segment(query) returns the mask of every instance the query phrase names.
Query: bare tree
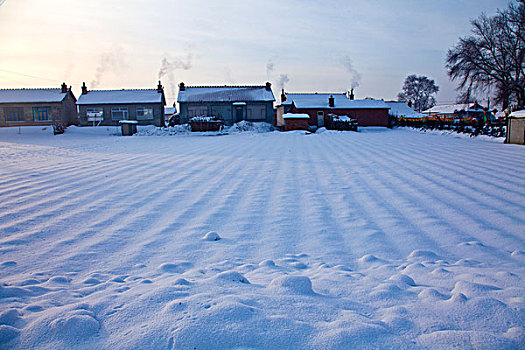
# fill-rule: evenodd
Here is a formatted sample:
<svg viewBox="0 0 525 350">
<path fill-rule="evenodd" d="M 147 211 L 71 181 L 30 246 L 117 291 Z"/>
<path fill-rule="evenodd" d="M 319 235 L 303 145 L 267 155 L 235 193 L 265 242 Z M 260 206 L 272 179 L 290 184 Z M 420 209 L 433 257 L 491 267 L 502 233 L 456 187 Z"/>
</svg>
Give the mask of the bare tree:
<svg viewBox="0 0 525 350">
<path fill-rule="evenodd" d="M 525 2 L 521 0 L 519 5 L 510 4 L 507 9 L 500 11 L 493 17 L 488 17 L 483 14 L 478 18 L 472 21 L 472 35 L 462 38 L 453 48 L 448 51 L 446 65 L 449 77 L 453 80 L 459 80 L 459 88 L 462 92 L 462 96 L 469 97 L 474 92 L 493 92 L 496 103 L 502 103 L 503 108 L 507 107 L 511 101 L 515 101 L 520 105 L 525 105 Z"/>
<path fill-rule="evenodd" d="M 405 80 L 401 91 L 398 95 L 398 101 L 405 102 L 412 102 L 413 107 L 420 112 L 432 107 L 435 103 L 435 99 L 432 95 L 438 92 L 439 88 L 434 81 L 424 76 L 409 75 Z"/>
</svg>

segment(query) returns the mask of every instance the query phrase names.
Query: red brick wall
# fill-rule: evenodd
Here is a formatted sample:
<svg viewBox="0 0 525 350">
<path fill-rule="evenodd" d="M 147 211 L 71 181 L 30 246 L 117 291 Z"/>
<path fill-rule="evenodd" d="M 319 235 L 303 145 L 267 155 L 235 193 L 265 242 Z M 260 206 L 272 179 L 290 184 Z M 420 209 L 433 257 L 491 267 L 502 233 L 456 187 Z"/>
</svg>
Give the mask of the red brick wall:
<svg viewBox="0 0 525 350">
<path fill-rule="evenodd" d="M 357 119 L 359 126 L 380 126 L 389 127 L 389 117 L 387 109 L 348 109 L 350 110 L 342 109 L 299 109 L 294 107 L 290 113 L 302 113 L 307 114 L 311 117 L 308 121 L 308 125 L 317 125 L 317 111 L 323 111 L 324 113 L 325 126 L 329 126 L 329 119 L 328 114 L 343 115 L 349 116 L 350 118 Z"/>
<path fill-rule="evenodd" d="M 308 128 L 308 123 L 309 119 L 297 119 L 291 118 L 293 119 L 285 119 L 285 131 L 298 130 L 307 130 Z"/>
</svg>

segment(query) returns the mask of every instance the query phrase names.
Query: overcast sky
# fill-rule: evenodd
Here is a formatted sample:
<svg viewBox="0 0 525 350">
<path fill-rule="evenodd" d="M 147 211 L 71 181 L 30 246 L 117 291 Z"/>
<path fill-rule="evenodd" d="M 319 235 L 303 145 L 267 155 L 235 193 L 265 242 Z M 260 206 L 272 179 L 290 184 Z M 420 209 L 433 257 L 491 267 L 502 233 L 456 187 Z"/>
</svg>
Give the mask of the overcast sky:
<svg viewBox="0 0 525 350">
<path fill-rule="evenodd" d="M 177 84 L 182 80 L 188 85 L 232 84 L 262 84 L 267 81 L 272 82 L 276 96 L 281 85 L 289 92 L 343 92 L 356 85 L 356 98 L 369 97 L 395 99 L 407 74 L 425 75 L 436 81 L 441 90 L 437 95 L 438 103 L 455 102 L 456 96 L 455 85 L 448 80 L 444 66 L 446 51 L 471 30 L 470 20 L 484 12 L 490 16 L 512 0 L 357 0 L 326 0 L 322 1 L 304 0 L 199 0 L 183 1 L 149 0 L 0 0 L 0 87 L 58 87 L 63 80 L 72 85 L 77 96 L 82 82 L 101 89 L 154 87 L 160 76 L 165 86 L 169 105 L 176 98 Z"/>
</svg>

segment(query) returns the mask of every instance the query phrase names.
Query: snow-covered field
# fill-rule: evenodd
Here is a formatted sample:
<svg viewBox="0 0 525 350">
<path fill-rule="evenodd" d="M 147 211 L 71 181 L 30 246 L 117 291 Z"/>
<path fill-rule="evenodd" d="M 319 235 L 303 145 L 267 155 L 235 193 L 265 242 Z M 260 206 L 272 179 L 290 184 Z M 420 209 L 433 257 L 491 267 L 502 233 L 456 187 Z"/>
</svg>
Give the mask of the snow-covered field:
<svg viewBox="0 0 525 350">
<path fill-rule="evenodd" d="M 49 128 L 0 129 L 0 349 L 351 349 L 384 348 L 407 349 L 512 349 L 525 347 L 525 147 L 442 135 L 421 134 L 407 129 L 361 129 L 361 133 L 235 133 L 219 136 L 181 134 L 156 136 L 154 131 L 131 137 L 114 136 L 115 128 L 69 128 L 65 135 L 53 136 Z"/>
</svg>

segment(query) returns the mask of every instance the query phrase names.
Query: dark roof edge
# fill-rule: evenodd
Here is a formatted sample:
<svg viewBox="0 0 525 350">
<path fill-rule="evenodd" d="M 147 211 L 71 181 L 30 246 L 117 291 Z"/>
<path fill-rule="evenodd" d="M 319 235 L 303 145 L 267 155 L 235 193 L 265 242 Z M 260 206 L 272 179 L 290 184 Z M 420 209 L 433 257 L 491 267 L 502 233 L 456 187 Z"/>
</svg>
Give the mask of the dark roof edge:
<svg viewBox="0 0 525 350">
<path fill-rule="evenodd" d="M 142 89 L 103 89 L 105 90 L 92 89 L 88 90 L 88 95 L 89 93 L 90 92 L 106 92 L 125 91 L 157 91 L 158 93 L 157 89 L 153 88 L 146 88 Z"/>
<path fill-rule="evenodd" d="M 285 90 L 285 95 L 289 95 L 287 94 L 294 95 L 345 95 L 346 97 L 347 93 L 346 92 L 342 93 L 324 92 L 311 92 L 313 93 L 306 92 L 298 93 L 290 92 L 286 92 Z"/>
<path fill-rule="evenodd" d="M 190 86 L 186 85 L 185 88 L 185 89 L 190 88 L 266 88 L 266 86 L 264 85 L 200 85 Z"/>
</svg>

